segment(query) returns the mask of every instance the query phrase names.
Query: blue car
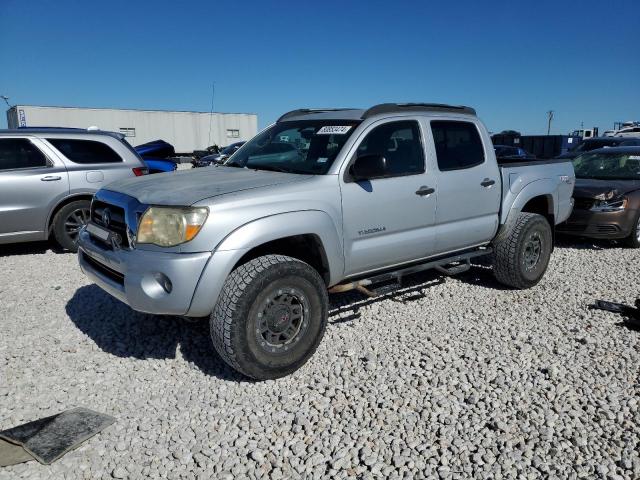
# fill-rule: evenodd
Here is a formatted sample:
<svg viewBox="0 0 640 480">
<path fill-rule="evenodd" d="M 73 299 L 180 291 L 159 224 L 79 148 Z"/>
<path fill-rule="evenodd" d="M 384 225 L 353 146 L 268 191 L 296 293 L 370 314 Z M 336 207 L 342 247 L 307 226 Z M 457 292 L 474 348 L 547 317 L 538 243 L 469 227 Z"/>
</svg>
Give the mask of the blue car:
<svg viewBox="0 0 640 480">
<path fill-rule="evenodd" d="M 149 142 L 134 147 L 138 154 L 144 157 L 146 156 L 164 159 L 165 158 L 175 156 L 175 150 L 173 146 L 167 142 L 160 140 L 157 140 Z"/>
<path fill-rule="evenodd" d="M 174 161 L 166 159 L 153 158 L 147 157 L 143 157 L 142 160 L 147 166 L 149 170 L 149 174 L 168 172 L 174 171 L 177 169 L 177 165 Z"/>
<path fill-rule="evenodd" d="M 175 155 L 175 150 L 172 145 L 162 140 L 156 140 L 135 147 L 135 149 L 147 166 L 150 174 L 175 171 L 177 167 L 176 163 L 168 157 L 171 157 Z"/>
</svg>

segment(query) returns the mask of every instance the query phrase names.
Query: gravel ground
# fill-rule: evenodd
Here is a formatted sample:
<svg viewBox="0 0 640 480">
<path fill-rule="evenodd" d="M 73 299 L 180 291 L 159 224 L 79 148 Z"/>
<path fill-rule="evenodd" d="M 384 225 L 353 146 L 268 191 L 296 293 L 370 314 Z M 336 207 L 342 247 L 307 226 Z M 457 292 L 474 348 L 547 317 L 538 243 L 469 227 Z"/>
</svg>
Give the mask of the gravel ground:
<svg viewBox="0 0 640 480">
<path fill-rule="evenodd" d="M 55 253 L 38 244 L 0 249 L 0 321 L 0 429 L 82 405 L 117 417 L 117 423 L 52 465 L 47 467 L 34 462 L 0 469 L 0 479 L 99 478 L 493 478 L 587 478 L 632 479 L 640 477 L 640 382 L 640 332 L 625 328 L 614 314 L 586 309 L 595 298 L 632 303 L 640 293 L 637 280 L 640 252 L 618 248 L 605 243 L 567 243 L 556 249 L 548 273 L 540 285 L 528 291 L 504 291 L 481 265 L 454 279 L 431 273 L 412 278 L 404 288 L 372 301 L 355 295 L 334 297 L 331 324 L 317 353 L 305 367 L 288 378 L 260 383 L 248 382 L 224 366 L 208 342 L 207 325 L 135 313 L 85 280 L 73 255 Z"/>
</svg>

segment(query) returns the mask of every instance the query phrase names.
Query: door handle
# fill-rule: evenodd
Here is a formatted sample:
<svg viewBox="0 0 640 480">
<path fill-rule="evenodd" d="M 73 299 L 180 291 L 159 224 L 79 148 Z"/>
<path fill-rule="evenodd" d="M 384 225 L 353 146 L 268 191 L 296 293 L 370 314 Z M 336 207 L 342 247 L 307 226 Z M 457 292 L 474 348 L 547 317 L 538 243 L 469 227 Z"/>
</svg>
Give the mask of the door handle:
<svg viewBox="0 0 640 480">
<path fill-rule="evenodd" d="M 495 184 L 495 180 L 487 178 L 486 178 L 481 182 L 481 186 L 487 188 Z"/>
<path fill-rule="evenodd" d="M 62 179 L 62 177 L 60 176 L 53 176 L 49 175 L 41 178 L 41 181 L 57 181 Z"/>
<path fill-rule="evenodd" d="M 431 194 L 435 192 L 435 190 L 436 189 L 425 186 L 421 186 L 415 193 L 420 196 L 426 196 Z"/>
</svg>

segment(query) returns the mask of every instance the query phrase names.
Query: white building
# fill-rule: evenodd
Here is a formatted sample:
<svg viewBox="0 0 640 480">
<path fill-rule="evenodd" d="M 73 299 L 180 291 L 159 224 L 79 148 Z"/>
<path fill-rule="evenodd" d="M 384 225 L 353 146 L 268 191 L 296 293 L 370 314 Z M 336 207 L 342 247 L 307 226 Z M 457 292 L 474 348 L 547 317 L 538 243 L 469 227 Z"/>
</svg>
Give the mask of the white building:
<svg viewBox="0 0 640 480">
<path fill-rule="evenodd" d="M 175 111 L 62 107 L 15 105 L 7 111 L 8 128 L 17 128 L 22 126 L 35 127 L 64 127 L 87 128 L 94 125 L 102 130 L 122 132 L 133 146 L 159 139 L 165 140 L 173 145 L 177 153 L 188 153 L 194 150 L 202 150 L 211 145 L 216 144 L 221 147 L 237 142 L 250 139 L 257 133 L 257 115 L 242 113 L 219 113 Z"/>
</svg>

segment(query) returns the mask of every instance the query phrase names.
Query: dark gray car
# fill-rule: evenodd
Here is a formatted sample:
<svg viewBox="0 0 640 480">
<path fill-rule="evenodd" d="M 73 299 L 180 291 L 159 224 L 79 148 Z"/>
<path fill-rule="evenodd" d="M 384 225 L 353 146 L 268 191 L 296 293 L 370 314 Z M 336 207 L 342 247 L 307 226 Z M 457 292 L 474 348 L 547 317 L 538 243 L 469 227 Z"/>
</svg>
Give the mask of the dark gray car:
<svg viewBox="0 0 640 480">
<path fill-rule="evenodd" d="M 559 159 L 571 159 L 590 151 L 602 148 L 609 148 L 621 146 L 640 146 L 640 139 L 627 138 L 623 137 L 598 137 L 586 139 L 574 148 L 557 157 Z"/>
<path fill-rule="evenodd" d="M 75 251 L 78 232 L 88 219 L 91 198 L 97 190 L 113 181 L 148 173 L 147 167 L 121 134 L 94 130 L 47 128 L 23 128 L 14 130 L 0 130 L 0 244 L 29 241 L 45 240 L 52 236 L 62 248 Z"/>
</svg>

